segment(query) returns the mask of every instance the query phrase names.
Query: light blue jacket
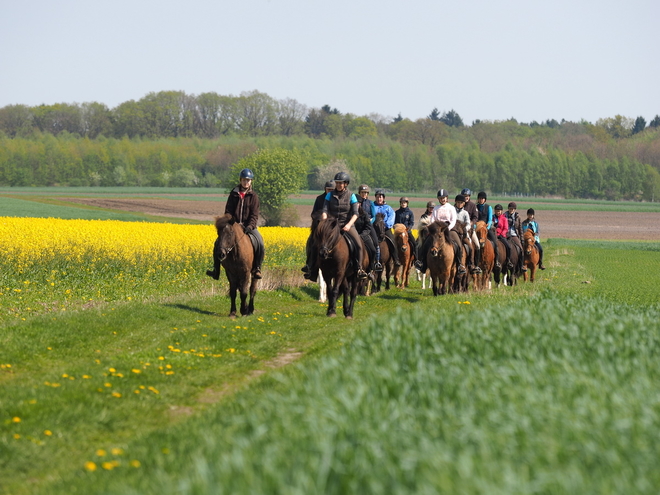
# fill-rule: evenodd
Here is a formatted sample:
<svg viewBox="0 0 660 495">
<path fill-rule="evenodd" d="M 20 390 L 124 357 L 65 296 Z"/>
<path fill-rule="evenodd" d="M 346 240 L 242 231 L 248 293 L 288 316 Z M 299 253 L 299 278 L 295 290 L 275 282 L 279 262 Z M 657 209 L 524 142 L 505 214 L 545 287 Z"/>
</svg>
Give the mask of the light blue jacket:
<svg viewBox="0 0 660 495">
<path fill-rule="evenodd" d="M 378 213 L 382 213 L 384 216 L 384 221 L 386 228 L 390 229 L 393 227 L 395 219 L 395 214 L 394 210 L 390 206 L 386 204 L 380 205 L 373 203 L 375 210 L 374 218 Z"/>
</svg>

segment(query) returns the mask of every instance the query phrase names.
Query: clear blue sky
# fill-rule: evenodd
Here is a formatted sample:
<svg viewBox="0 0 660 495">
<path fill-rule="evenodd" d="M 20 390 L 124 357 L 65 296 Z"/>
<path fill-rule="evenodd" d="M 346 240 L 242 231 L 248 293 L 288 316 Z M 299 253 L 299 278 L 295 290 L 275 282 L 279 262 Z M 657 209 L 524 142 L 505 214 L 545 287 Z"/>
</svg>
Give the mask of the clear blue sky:
<svg viewBox="0 0 660 495">
<path fill-rule="evenodd" d="M 502 120 L 512 117 L 524 122 L 549 118 L 592 121 L 618 114 L 649 119 L 660 113 L 660 53 L 657 34 L 660 26 L 660 1 L 656 0 L 477 0 L 322 0 L 95 0 L 0 0 L 0 107 L 11 104 L 31 105 L 98 101 L 111 106 L 161 90 L 181 90 L 193 95 L 211 91 L 237 96 L 244 91 L 258 90 L 278 99 L 292 98 L 312 108 L 328 104 L 344 113 L 423 118 L 436 106 L 441 112 L 455 109 L 469 125 L 473 120 Z"/>
</svg>

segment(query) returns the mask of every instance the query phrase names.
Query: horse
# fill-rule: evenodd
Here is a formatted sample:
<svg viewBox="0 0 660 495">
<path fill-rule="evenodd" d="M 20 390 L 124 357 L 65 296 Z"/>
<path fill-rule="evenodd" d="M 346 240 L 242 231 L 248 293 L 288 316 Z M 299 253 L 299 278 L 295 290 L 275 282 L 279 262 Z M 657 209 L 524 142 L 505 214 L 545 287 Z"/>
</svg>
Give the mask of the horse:
<svg viewBox="0 0 660 495">
<path fill-rule="evenodd" d="M 341 228 L 335 218 L 328 218 L 319 222 L 314 234 L 315 243 L 319 251 L 319 263 L 322 275 L 328 285 L 328 305 L 327 316 L 336 317 L 336 304 L 341 290 L 343 296 L 343 314 L 348 319 L 352 319 L 353 309 L 359 286 L 357 275 L 357 269 L 351 261 L 351 254 L 347 240 L 342 234 Z"/>
<path fill-rule="evenodd" d="M 425 240 L 428 235 L 428 223 L 426 226 L 419 228 L 418 233 L 418 237 L 417 242 L 418 252 L 420 251 Z M 423 273 L 418 269 L 416 267 L 417 279 L 418 281 L 422 282 L 422 290 L 426 289 L 427 273 Z M 431 288 L 431 282 L 429 277 L 429 286 L 427 287 Z"/>
<path fill-rule="evenodd" d="M 257 289 L 258 280 L 252 277 L 251 273 L 254 257 L 254 252 L 251 240 L 244 232 L 241 224 L 235 222 L 230 214 L 216 217 L 215 225 L 218 235 L 214 247 L 214 265 L 219 269 L 220 265 L 224 267 L 229 284 L 229 293 L 231 301 L 230 318 L 236 318 L 236 303 L 237 291 L 239 291 L 241 300 L 240 309 L 240 314 L 246 316 L 254 313 L 254 299 Z M 248 287 L 249 285 L 249 303 L 247 303 Z"/>
<path fill-rule="evenodd" d="M 534 230 L 528 228 L 523 235 L 523 241 L 524 263 L 527 268 L 523 273 L 524 280 L 527 281 L 527 275 L 529 274 L 531 283 L 535 281 L 535 276 L 540 254 L 536 245 Z"/>
<path fill-rule="evenodd" d="M 434 296 L 440 294 L 445 295 L 447 291 L 451 290 L 456 270 L 454 262 L 454 250 L 453 246 L 447 237 L 447 225 L 441 222 L 432 223 L 428 228 L 428 235 L 431 239 L 431 245 L 427 255 L 427 266 L 430 272 Z"/>
<path fill-rule="evenodd" d="M 470 254 L 469 247 L 464 240 L 465 232 L 464 226 L 460 223 L 456 223 L 453 230 L 457 233 L 462 241 L 461 244 L 461 258 L 460 262 L 463 266 L 467 266 L 467 262 Z M 456 273 L 452 289 L 453 292 L 467 292 L 469 284 L 470 277 L 469 273 L 460 274 Z"/>
<path fill-rule="evenodd" d="M 384 221 L 384 216 L 382 213 L 378 213 L 373 225 L 379 241 L 380 255 L 380 260 L 384 270 L 376 273 L 375 292 L 379 292 L 381 287 L 383 272 L 385 275 L 385 289 L 389 291 L 390 285 L 390 277 L 394 268 L 394 261 L 390 251 L 390 244 L 386 241 L 385 232 L 386 229 Z"/>
<path fill-rule="evenodd" d="M 394 278 L 395 286 L 402 288 L 408 287 L 409 283 L 409 273 L 412 261 L 412 251 L 409 244 L 409 238 L 407 228 L 402 224 L 395 224 L 393 227 L 394 231 L 395 243 L 401 265 L 394 268 Z M 399 282 L 399 272 L 401 274 L 401 278 Z"/>
<path fill-rule="evenodd" d="M 483 221 L 477 222 L 475 231 L 480 245 L 481 253 L 481 259 L 479 265 L 483 273 L 477 275 L 475 279 L 475 287 L 477 290 L 481 290 L 485 288 L 489 288 L 491 275 L 495 264 L 495 253 L 494 248 L 491 242 L 489 242 L 487 224 Z"/>
<path fill-rule="evenodd" d="M 314 244 L 314 233 L 318 224 L 322 218 L 322 211 L 312 212 L 312 223 L 310 229 L 310 235 L 308 243 L 311 243 L 310 250 L 316 250 L 316 246 Z M 319 296 L 318 301 L 323 303 L 327 302 L 327 285 L 319 269 L 318 279 L 319 289 Z M 310 269 L 314 269 L 314 267 L 310 267 Z"/>
</svg>

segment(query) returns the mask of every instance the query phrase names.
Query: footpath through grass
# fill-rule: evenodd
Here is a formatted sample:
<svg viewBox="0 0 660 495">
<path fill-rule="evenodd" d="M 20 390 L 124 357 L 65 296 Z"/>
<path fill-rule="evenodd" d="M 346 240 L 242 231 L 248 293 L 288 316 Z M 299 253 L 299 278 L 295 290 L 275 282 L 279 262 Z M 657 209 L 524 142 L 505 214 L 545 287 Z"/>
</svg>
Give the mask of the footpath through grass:
<svg viewBox="0 0 660 495">
<path fill-rule="evenodd" d="M 167 299 L 102 307 L 67 315 L 36 317 L 0 332 L 0 489 L 10 493 L 457 493 L 654 493 L 660 484 L 655 436 L 660 426 L 660 332 L 657 327 L 658 306 L 648 292 L 660 266 L 657 252 L 648 249 L 633 251 L 608 244 L 602 247 L 554 241 L 546 243 L 547 265 L 539 283 L 477 294 L 434 298 L 415 287 L 358 300 L 354 322 L 326 318 L 312 288 L 286 289 L 257 295 L 258 315 L 233 321 L 215 315 L 228 312 L 227 298 Z M 297 364 L 278 371 L 273 369 L 297 352 L 305 353 Z M 615 277 L 621 264 L 637 276 Z"/>
</svg>

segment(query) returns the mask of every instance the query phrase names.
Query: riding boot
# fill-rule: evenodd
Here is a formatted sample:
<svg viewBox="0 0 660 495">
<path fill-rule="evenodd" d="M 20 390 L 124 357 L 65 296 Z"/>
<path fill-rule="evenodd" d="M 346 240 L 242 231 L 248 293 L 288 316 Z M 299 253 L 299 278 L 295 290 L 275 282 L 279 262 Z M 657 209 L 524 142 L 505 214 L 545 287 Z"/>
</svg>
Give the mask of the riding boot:
<svg viewBox="0 0 660 495">
<path fill-rule="evenodd" d="M 215 280 L 219 280 L 220 271 L 221 265 L 219 260 L 219 256 L 216 254 L 218 246 L 219 240 L 216 240 L 214 244 L 213 256 L 214 264 L 214 270 L 206 270 L 206 275 L 214 279 Z"/>
<path fill-rule="evenodd" d="M 414 265 L 416 269 L 418 269 L 421 273 L 425 273 L 427 268 L 426 264 L 426 260 L 428 252 L 431 242 L 429 237 L 427 237 L 422 244 L 420 249 L 419 258 L 415 261 Z"/>
<path fill-rule="evenodd" d="M 454 243 L 452 243 L 454 248 L 455 256 L 455 262 L 457 270 L 457 274 L 465 274 L 466 272 L 465 266 L 461 263 L 462 252 L 462 248 L 461 246 Z"/>
<path fill-rule="evenodd" d="M 540 251 L 539 256 L 539 261 L 538 265 L 541 270 L 545 270 L 546 268 L 543 264 L 543 253 L 544 252 Z"/>
<path fill-rule="evenodd" d="M 376 251 L 374 267 L 374 271 L 379 272 L 383 270 L 383 266 L 380 261 L 380 248 L 378 244 L 376 247 Z"/>
<path fill-rule="evenodd" d="M 262 279 L 261 267 L 262 265 L 265 253 L 265 248 L 263 238 L 259 232 L 256 228 L 251 230 L 249 235 L 252 235 L 256 240 L 257 245 L 254 254 L 253 266 L 251 271 L 253 279 Z"/>
<path fill-rule="evenodd" d="M 480 274 L 483 272 L 482 271 L 479 265 L 480 265 L 481 259 L 481 250 L 476 248 L 473 250 L 474 256 L 474 267 L 472 271 L 473 274 Z"/>
</svg>

